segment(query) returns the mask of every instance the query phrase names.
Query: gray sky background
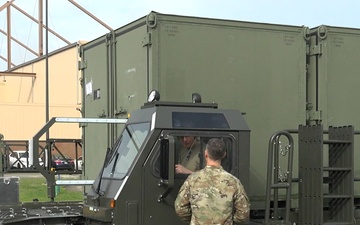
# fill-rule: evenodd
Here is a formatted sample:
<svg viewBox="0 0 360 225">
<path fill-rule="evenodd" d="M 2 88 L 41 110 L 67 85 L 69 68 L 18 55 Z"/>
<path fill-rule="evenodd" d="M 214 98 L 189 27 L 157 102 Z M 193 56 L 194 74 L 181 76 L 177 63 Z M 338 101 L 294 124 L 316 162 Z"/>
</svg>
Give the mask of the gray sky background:
<svg viewBox="0 0 360 225">
<path fill-rule="evenodd" d="M 290 0 L 184 0 L 180 1 L 174 0 L 76 0 L 76 2 L 114 29 L 121 27 L 154 11 L 167 14 L 235 20 L 300 26 L 305 25 L 311 28 L 321 25 L 356 28 L 360 29 L 360 0 L 352 0 L 333 1 L 325 0 L 304 0 L 300 1 Z M 71 42 L 75 42 L 79 40 L 92 40 L 105 34 L 109 31 L 66 0 L 48 0 L 49 12 L 49 27 Z M 38 50 L 38 25 L 20 13 L 13 7 L 11 12 L 12 28 L 12 36 L 36 51 Z M 20 64 L 36 57 L 13 42 L 12 47 L 13 63 Z M 34 17 L 38 18 L 38 0 L 17 0 L 13 3 Z M 64 46 L 67 44 L 49 34 L 49 52 Z M 0 33 L 0 56 L 7 58 L 7 45 L 6 36 Z M 0 29 L 6 32 L 6 9 L 0 12 Z M 0 58 L 0 71 L 6 70 L 8 64 Z M 0 6 L 7 2 L 4 0 L 0 0 Z"/>
</svg>

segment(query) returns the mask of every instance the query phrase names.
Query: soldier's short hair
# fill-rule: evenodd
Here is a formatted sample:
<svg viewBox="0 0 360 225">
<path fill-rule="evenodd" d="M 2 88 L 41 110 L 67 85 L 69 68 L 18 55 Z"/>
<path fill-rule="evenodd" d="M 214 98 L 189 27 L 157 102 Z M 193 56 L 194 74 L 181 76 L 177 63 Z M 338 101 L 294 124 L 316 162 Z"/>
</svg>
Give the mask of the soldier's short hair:
<svg viewBox="0 0 360 225">
<path fill-rule="evenodd" d="M 209 140 L 206 146 L 207 152 L 208 150 L 209 157 L 213 160 L 220 160 L 224 158 L 226 152 L 225 145 L 224 141 L 218 138 L 213 138 Z"/>
</svg>

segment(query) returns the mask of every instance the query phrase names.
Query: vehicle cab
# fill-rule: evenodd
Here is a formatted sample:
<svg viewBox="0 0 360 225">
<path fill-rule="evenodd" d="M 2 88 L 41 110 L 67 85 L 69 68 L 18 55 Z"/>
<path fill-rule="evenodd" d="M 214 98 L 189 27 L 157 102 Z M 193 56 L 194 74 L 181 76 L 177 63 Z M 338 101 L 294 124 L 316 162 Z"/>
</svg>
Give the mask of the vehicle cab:
<svg viewBox="0 0 360 225">
<path fill-rule="evenodd" d="M 223 168 L 240 179 L 247 191 L 249 187 L 250 131 L 240 111 L 220 109 L 213 103 L 186 103 L 154 101 L 144 104 L 141 108 L 130 115 L 124 129 L 118 139 L 113 148 L 108 150 L 103 168 L 100 174 L 89 191 L 85 202 L 83 215 L 86 219 L 88 224 L 125 224 L 129 225 L 140 224 L 184 224 L 176 215 L 174 209 L 174 202 L 181 186 L 187 177 L 187 174 L 177 174 L 174 167 L 179 161 L 179 154 L 181 147 L 180 138 L 186 136 L 195 136 L 202 150 L 198 153 L 200 169 L 206 165 L 203 156 L 203 152 L 209 139 L 216 137 L 224 140 L 227 148 L 227 154 L 222 163 Z"/>
</svg>

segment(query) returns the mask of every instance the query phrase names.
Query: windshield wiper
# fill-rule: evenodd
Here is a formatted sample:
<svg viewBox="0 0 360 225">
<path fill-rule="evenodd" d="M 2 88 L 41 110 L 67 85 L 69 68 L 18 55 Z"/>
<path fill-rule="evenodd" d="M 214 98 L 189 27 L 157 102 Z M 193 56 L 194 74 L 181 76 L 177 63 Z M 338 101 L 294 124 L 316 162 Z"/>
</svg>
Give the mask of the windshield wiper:
<svg viewBox="0 0 360 225">
<path fill-rule="evenodd" d="M 130 126 L 126 127 L 126 131 L 128 132 L 130 139 L 134 145 L 137 151 L 139 151 L 140 147 L 138 145 L 135 141 L 134 138 L 134 134 L 133 136 L 134 132 L 131 132 L 129 128 L 129 127 Z M 136 139 L 138 139 L 137 136 Z"/>
<path fill-rule="evenodd" d="M 116 166 L 119 155 L 119 153 L 117 153 L 115 157 L 114 163 L 112 169 L 111 170 L 111 174 L 113 174 Z"/>
<path fill-rule="evenodd" d="M 100 175 L 98 186 L 96 190 L 95 191 L 98 195 L 99 196 L 103 196 L 104 194 L 104 192 L 100 190 L 101 186 L 102 179 L 104 171 L 105 166 L 108 160 L 108 156 L 110 152 L 110 148 L 107 148 L 107 149 L 104 161 Z"/>
</svg>

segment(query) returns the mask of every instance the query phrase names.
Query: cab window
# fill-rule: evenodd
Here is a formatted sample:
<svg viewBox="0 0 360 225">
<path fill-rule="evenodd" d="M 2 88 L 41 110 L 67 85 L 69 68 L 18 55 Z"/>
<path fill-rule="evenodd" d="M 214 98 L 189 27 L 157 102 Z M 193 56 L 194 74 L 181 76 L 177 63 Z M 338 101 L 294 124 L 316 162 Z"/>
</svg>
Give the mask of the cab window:
<svg viewBox="0 0 360 225">
<path fill-rule="evenodd" d="M 175 141 L 175 147 L 174 145 L 175 153 L 175 158 L 174 160 L 175 164 L 181 165 L 187 169 L 191 171 L 196 171 L 201 169 L 205 167 L 206 163 L 204 157 L 204 151 L 206 147 L 207 142 L 212 138 L 220 138 L 224 140 L 226 145 L 226 155 L 222 162 L 222 166 L 226 171 L 231 172 L 232 168 L 232 157 L 234 146 L 234 142 L 231 137 L 221 136 L 199 136 L 186 134 L 174 134 L 173 137 Z M 160 157 L 160 150 L 155 154 L 153 162 L 152 171 L 155 176 L 160 177 L 160 164 L 161 166 Z M 174 165 L 175 179 L 176 177 L 180 178 L 189 175 L 187 174 L 176 173 Z M 162 163 L 167 163 L 166 161 Z"/>
<path fill-rule="evenodd" d="M 150 124 L 148 123 L 140 123 L 138 124 L 131 124 L 126 127 L 114 147 L 106 165 L 104 169 L 103 177 L 108 177 L 121 179 L 125 177 L 132 164 L 139 152 L 149 132 Z"/>
</svg>

